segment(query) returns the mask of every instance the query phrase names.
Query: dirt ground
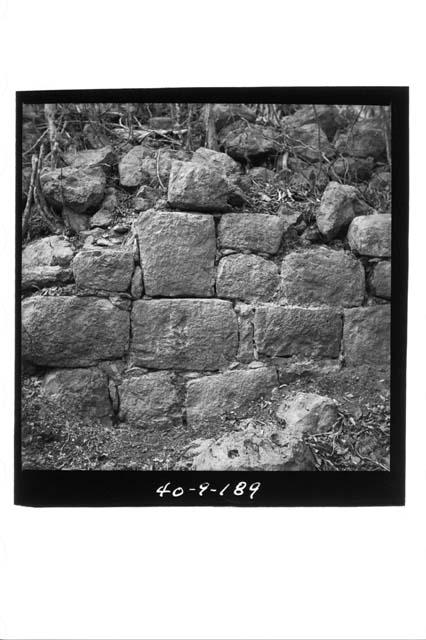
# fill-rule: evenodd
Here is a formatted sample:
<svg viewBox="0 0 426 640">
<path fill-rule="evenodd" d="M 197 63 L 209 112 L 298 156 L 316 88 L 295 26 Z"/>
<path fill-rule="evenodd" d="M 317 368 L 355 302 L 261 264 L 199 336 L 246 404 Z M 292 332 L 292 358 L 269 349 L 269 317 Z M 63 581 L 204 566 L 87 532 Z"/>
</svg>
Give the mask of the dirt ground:
<svg viewBox="0 0 426 640">
<path fill-rule="evenodd" d="M 50 407 L 40 392 L 41 378 L 36 376 L 24 378 L 22 389 L 22 465 L 25 470 L 155 470 L 190 469 L 190 461 L 185 459 L 184 453 L 193 439 L 213 437 L 237 428 L 242 419 L 227 418 L 219 426 L 194 429 L 184 425 L 167 429 L 150 428 L 140 429 L 121 424 L 115 426 L 79 420 L 56 407 Z M 339 372 L 316 376 L 302 376 L 290 383 L 281 386 L 270 400 L 261 400 L 253 404 L 245 415 L 260 426 L 275 419 L 276 408 L 285 396 L 297 391 L 314 392 L 331 397 L 337 401 L 339 409 L 339 420 L 332 430 L 324 434 L 311 434 L 305 439 L 315 458 L 317 469 L 327 471 L 388 470 L 390 462 L 390 384 L 388 368 L 365 366 L 355 369 L 343 369 Z"/>
</svg>

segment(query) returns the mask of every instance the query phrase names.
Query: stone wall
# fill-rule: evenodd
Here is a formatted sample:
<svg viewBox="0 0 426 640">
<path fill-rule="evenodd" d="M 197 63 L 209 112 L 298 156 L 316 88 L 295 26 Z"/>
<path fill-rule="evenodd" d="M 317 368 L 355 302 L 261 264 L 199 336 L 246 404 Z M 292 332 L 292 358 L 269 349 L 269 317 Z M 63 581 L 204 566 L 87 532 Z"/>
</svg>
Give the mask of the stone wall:
<svg viewBox="0 0 426 640">
<path fill-rule="evenodd" d="M 204 149 L 151 155 L 141 146 L 135 146 L 118 162 L 118 177 L 123 189 L 139 188 L 136 200 L 144 210 L 134 221 L 129 235 L 116 247 L 90 243 L 110 223 L 116 196 L 105 181 L 105 166 L 109 171 L 113 162 L 110 148 L 74 154 L 66 171 L 50 171 L 42 175 L 43 192 L 53 207 L 58 206 L 74 230 L 86 238 L 77 252 L 68 240 L 55 235 L 29 244 L 23 252 L 22 351 L 25 367 L 42 368 L 45 391 L 77 412 L 104 420 L 124 421 L 137 427 L 154 426 L 169 428 L 186 422 L 195 429 L 205 423 L 217 423 L 236 412 L 242 417 L 251 404 L 301 373 L 336 371 L 343 367 L 390 362 L 391 213 L 376 211 L 363 200 L 357 187 L 327 177 L 312 228 L 301 227 L 299 211 L 284 206 L 270 212 L 246 210 L 243 181 L 250 175 L 259 181 L 272 173 L 267 167 L 242 168 L 240 161 L 277 152 L 261 124 L 248 125 L 247 117 L 243 122 L 229 122 L 218 134 L 224 153 Z M 338 149 L 339 155 L 331 168 L 337 177 L 341 161 L 345 170 L 371 174 L 374 163 L 384 152 L 384 143 L 375 130 L 356 130 L 356 154 L 347 155 L 344 135 L 328 128 L 327 111 L 320 111 L 324 141 L 329 157 Z M 302 109 L 291 121 L 296 141 L 305 140 L 298 153 L 298 163 L 322 161 L 319 151 L 308 157 L 318 140 L 318 127 Z M 146 207 L 152 179 L 168 186 L 167 197 Z M 62 295 L 41 295 L 33 290 L 56 285 L 63 287 Z"/>
<path fill-rule="evenodd" d="M 138 252 L 129 249 L 91 248 L 78 251 L 71 263 L 57 268 L 72 270 L 76 287 L 76 296 L 30 296 L 22 302 L 22 343 L 24 360 L 29 364 L 48 368 L 44 383 L 45 391 L 74 403 L 76 411 L 103 418 L 110 416 L 137 426 L 155 425 L 166 427 L 187 421 L 195 430 L 200 423 L 218 421 L 232 412 L 245 412 L 249 405 L 301 370 L 383 363 L 389 359 L 390 305 L 385 303 L 390 295 L 390 215 L 376 214 L 353 218 L 347 233 L 352 252 L 321 245 L 280 254 L 286 224 L 280 216 L 244 213 L 208 213 L 152 210 L 141 213 L 133 227 Z M 377 257 L 367 279 L 362 258 Z"/>
</svg>

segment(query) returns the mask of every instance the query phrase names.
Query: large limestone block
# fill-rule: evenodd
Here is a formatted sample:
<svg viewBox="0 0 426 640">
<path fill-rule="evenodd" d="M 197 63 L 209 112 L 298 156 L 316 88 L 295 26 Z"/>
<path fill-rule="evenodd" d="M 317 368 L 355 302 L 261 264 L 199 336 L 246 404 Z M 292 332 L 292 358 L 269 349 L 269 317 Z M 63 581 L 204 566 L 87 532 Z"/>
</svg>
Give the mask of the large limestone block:
<svg viewBox="0 0 426 640">
<path fill-rule="evenodd" d="M 370 285 L 372 293 L 376 296 L 387 299 L 391 299 L 391 262 L 389 261 L 377 263 L 373 268 L 370 278 Z"/>
<path fill-rule="evenodd" d="M 240 214 L 230 214 L 221 218 L 218 229 L 218 238 L 220 246 L 225 249 L 229 249 L 246 250 L 263 253 L 276 254 L 279 249 L 284 229 L 284 221 L 278 216 L 259 214 Z"/>
<path fill-rule="evenodd" d="M 321 234 L 329 241 L 345 231 L 356 216 L 365 214 L 370 208 L 360 199 L 358 190 L 354 186 L 348 185 L 343 185 L 332 180 L 326 188 L 322 196 L 320 205 L 316 215 L 317 226 Z"/>
<path fill-rule="evenodd" d="M 159 369 L 202 370 L 216 370 L 227 365 L 235 359 L 238 345 L 238 331 L 236 315 L 230 302 L 221 300 L 200 300 L 176 299 L 174 300 L 140 300 L 134 302 L 132 312 L 132 337 L 131 352 L 133 361 L 139 366 Z"/>
<path fill-rule="evenodd" d="M 342 321 L 341 316 L 337 311 L 330 309 L 311 309 L 299 307 L 280 307 L 273 304 L 256 309 L 254 321 L 254 339 L 259 353 L 268 356 L 284 356 L 329 357 L 336 358 L 339 354 L 342 329 Z"/>
<path fill-rule="evenodd" d="M 120 420 L 136 427 L 161 427 L 172 426 L 178 423 L 182 423 L 182 411 L 180 407 L 178 390 L 174 383 L 174 375 L 168 372 L 161 371 L 124 378 L 119 388 L 120 408 L 119 416 Z"/>
<path fill-rule="evenodd" d="M 361 305 L 364 299 L 365 287 L 365 276 L 364 269 L 361 263 L 349 253 L 334 250 L 323 247 L 319 247 L 298 252 L 294 252 L 284 257 L 281 270 L 281 293 L 283 301 L 292 304 L 322 304 L 352 307 Z"/>
<path fill-rule="evenodd" d="M 133 255 L 130 251 L 126 251 L 110 249 L 90 249 L 79 252 L 75 257 L 73 263 L 73 271 L 78 290 L 100 290 L 108 292 L 124 292 L 129 289 L 134 267 Z"/>
<path fill-rule="evenodd" d="M 206 164 L 217 170 L 222 171 L 229 177 L 237 176 L 241 171 L 241 166 L 227 154 L 203 147 L 199 147 L 194 153 L 190 161 L 202 164 Z"/>
<path fill-rule="evenodd" d="M 346 365 L 376 364 L 381 365 L 390 361 L 390 339 L 391 317 L 390 305 L 378 305 L 376 306 L 345 310 L 344 317 L 343 343 Z"/>
<path fill-rule="evenodd" d="M 230 186 L 224 172 L 212 168 L 211 166 L 194 162 L 183 162 L 175 161 L 172 165 L 169 181 L 168 192 L 168 201 L 170 206 L 180 210 L 206 212 L 224 212 L 229 210 L 228 197 L 230 193 Z"/>
<path fill-rule="evenodd" d="M 84 213 L 96 207 L 102 202 L 104 195 L 106 183 L 105 173 L 99 167 L 85 168 L 69 166 L 51 171 L 48 171 L 41 174 L 40 179 L 44 195 L 50 204 L 57 209 L 62 209 L 66 207 L 78 214 Z"/>
<path fill-rule="evenodd" d="M 278 383 L 275 369 L 270 367 L 263 367 L 258 369 L 229 371 L 222 374 L 203 377 L 190 381 L 187 386 L 186 414 L 188 424 L 194 428 L 205 423 L 218 424 L 228 415 L 237 412 L 239 417 L 249 408 L 249 403 L 255 401 L 271 392 Z"/>
<path fill-rule="evenodd" d="M 118 308 L 107 299 L 84 298 L 76 297 L 46 297 L 36 296 L 24 300 L 22 306 L 22 355 L 24 360 L 33 364 L 55 367 L 83 367 L 95 364 L 101 360 L 120 358 L 124 356 L 128 346 L 130 322 L 128 312 Z"/>
<path fill-rule="evenodd" d="M 214 295 L 215 268 L 214 263 L 216 248 L 215 227 L 213 217 L 187 213 L 156 212 L 151 210 L 140 215 L 135 225 L 135 229 L 139 240 L 140 256 L 146 294 L 150 296 L 165 296 L 176 297 L 181 296 L 210 297 Z"/>
<path fill-rule="evenodd" d="M 108 391 L 108 379 L 105 373 L 96 368 L 61 369 L 52 371 L 46 374 L 43 381 L 43 392 L 59 407 L 83 417 L 99 419 L 111 417 L 112 413 L 112 407 Z"/>
<path fill-rule="evenodd" d="M 392 229 L 392 218 L 391 214 L 374 214 L 372 215 L 359 217 L 353 220 L 348 231 L 348 241 L 352 250 L 360 255 L 372 257 L 390 257 L 392 241 L 391 233 Z"/>
<path fill-rule="evenodd" d="M 254 300 L 266 301 L 270 300 L 277 288 L 279 281 L 279 271 L 277 266 L 272 262 L 258 256 L 241 254 L 239 255 L 232 255 L 222 258 L 219 263 L 217 276 L 216 289 L 218 297 L 246 301 L 256 301 Z"/>
<path fill-rule="evenodd" d="M 24 249 L 22 253 L 22 267 L 56 266 L 60 266 L 67 267 L 70 263 L 73 257 L 73 248 L 69 241 L 58 236 L 53 235 L 30 242 Z"/>
</svg>

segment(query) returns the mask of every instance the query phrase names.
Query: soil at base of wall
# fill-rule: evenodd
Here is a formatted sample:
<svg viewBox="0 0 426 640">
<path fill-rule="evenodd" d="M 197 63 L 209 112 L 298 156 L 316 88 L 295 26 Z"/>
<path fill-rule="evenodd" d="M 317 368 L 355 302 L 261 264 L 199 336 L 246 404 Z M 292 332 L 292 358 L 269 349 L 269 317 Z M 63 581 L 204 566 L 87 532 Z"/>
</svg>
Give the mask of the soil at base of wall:
<svg viewBox="0 0 426 640">
<path fill-rule="evenodd" d="M 318 376 L 306 375 L 280 387 L 271 399 L 258 402 L 253 407 L 249 418 L 225 419 L 220 426 L 202 426 L 195 430 L 186 425 L 161 430 L 161 439 L 158 428 L 139 429 L 122 424 L 116 426 L 80 421 L 59 410 L 48 415 L 38 393 L 41 380 L 35 376 L 26 378 L 23 383 L 22 396 L 24 410 L 22 418 L 22 465 L 25 470 L 152 470 L 190 469 L 190 462 L 185 460 L 184 453 L 191 441 L 200 438 L 212 438 L 234 429 L 250 420 L 259 425 L 276 420 L 275 411 L 283 397 L 295 391 L 314 392 L 334 398 L 338 402 L 340 418 L 333 431 L 323 435 L 310 435 L 307 441 L 313 453 L 317 470 L 356 471 L 388 470 L 390 461 L 390 368 L 364 365 L 355 369 L 344 368 L 336 373 L 322 374 Z"/>
</svg>

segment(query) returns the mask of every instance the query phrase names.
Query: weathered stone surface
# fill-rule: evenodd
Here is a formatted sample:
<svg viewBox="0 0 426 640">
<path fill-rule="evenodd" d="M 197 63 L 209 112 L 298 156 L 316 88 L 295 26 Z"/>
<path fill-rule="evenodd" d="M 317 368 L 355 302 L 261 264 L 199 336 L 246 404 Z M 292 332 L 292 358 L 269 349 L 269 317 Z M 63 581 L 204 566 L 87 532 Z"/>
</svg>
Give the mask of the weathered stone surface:
<svg viewBox="0 0 426 640">
<path fill-rule="evenodd" d="M 213 169 L 209 166 L 192 162 L 177 162 L 172 163 L 168 189 L 168 201 L 171 206 L 183 210 L 205 212 L 224 212 L 229 210 L 228 199 L 230 188 L 228 181 L 224 172 Z"/>
<path fill-rule="evenodd" d="M 338 418 L 338 413 L 337 404 L 331 398 L 313 393 L 307 393 L 299 392 L 295 396 L 284 399 L 278 408 L 276 413 L 278 418 L 291 428 L 301 432 L 311 432 L 328 431 L 334 426 Z"/>
<path fill-rule="evenodd" d="M 73 263 L 73 271 L 78 290 L 100 290 L 114 292 L 123 292 L 129 289 L 134 267 L 133 257 L 131 252 L 111 249 L 90 249 L 79 252 L 75 257 Z"/>
<path fill-rule="evenodd" d="M 37 296 L 25 299 L 22 304 L 22 355 L 24 360 L 34 364 L 55 367 L 77 367 L 95 365 L 99 360 L 121 358 L 127 349 L 129 337 L 129 313 L 116 307 L 107 299 L 68 297 L 45 297 Z"/>
<path fill-rule="evenodd" d="M 258 425 L 253 421 L 248 421 L 247 427 L 223 435 L 216 439 L 199 439 L 193 442 L 185 453 L 193 471 L 311 471 L 315 469 L 314 460 L 309 448 L 304 442 L 302 433 L 292 429 L 283 429 L 272 423 Z"/>
<path fill-rule="evenodd" d="M 74 279 L 72 270 L 56 265 L 58 266 L 47 266 L 25 267 L 22 270 L 21 289 L 25 291 L 47 287 L 64 285 L 73 281 Z"/>
<path fill-rule="evenodd" d="M 336 175 L 341 178 L 345 178 L 346 180 L 359 182 L 360 181 L 365 181 L 369 179 L 372 173 L 374 165 L 374 161 L 371 157 L 366 159 L 353 157 L 347 156 L 349 157 L 339 157 L 331 166 L 329 171 L 332 176 Z"/>
<path fill-rule="evenodd" d="M 105 192 L 105 197 L 102 203 L 101 207 L 91 218 L 90 223 L 90 227 L 93 228 L 97 227 L 104 228 L 108 227 L 113 223 L 114 219 L 114 211 L 117 205 L 117 197 L 114 188 L 107 188 Z"/>
<path fill-rule="evenodd" d="M 390 299 L 391 297 L 391 262 L 378 262 L 373 268 L 370 280 L 370 285 L 373 295 L 383 298 Z"/>
<path fill-rule="evenodd" d="M 333 239 L 346 230 L 354 218 L 359 215 L 365 214 L 369 209 L 367 205 L 360 200 L 358 189 L 350 185 L 343 185 L 337 182 L 332 181 L 328 185 L 323 194 L 319 208 L 316 215 L 317 226 L 320 232 L 324 235 L 327 240 Z"/>
<path fill-rule="evenodd" d="M 279 271 L 277 266 L 272 262 L 258 256 L 238 254 L 227 256 L 221 259 L 219 263 L 216 282 L 216 288 L 217 296 L 223 298 L 251 301 L 256 300 L 267 301 L 271 299 L 277 288 L 279 281 Z"/>
<path fill-rule="evenodd" d="M 283 123 L 285 127 L 293 130 L 308 124 L 315 124 L 319 123 L 321 129 L 326 134 L 328 141 L 332 140 L 337 130 L 343 122 L 336 105 L 316 105 L 314 110 L 313 105 L 304 105 L 293 114 L 283 118 Z"/>
<path fill-rule="evenodd" d="M 273 254 L 277 253 L 282 239 L 284 224 L 281 218 L 277 216 L 260 214 L 229 214 L 221 218 L 218 229 L 218 237 L 219 243 L 222 248 L 228 248 L 240 250 L 245 250 Z"/>
<path fill-rule="evenodd" d="M 241 168 L 239 164 L 228 155 L 208 148 L 200 147 L 194 153 L 191 159 L 191 161 L 196 163 L 205 164 L 225 173 L 229 177 L 237 175 L 241 172 Z"/>
<path fill-rule="evenodd" d="M 108 378 L 103 372 L 96 368 L 85 369 L 77 368 L 75 369 L 61 369 L 50 372 L 45 375 L 42 388 L 45 394 L 58 406 L 74 414 L 91 419 L 104 419 L 112 416 L 112 407 L 108 391 Z"/>
<path fill-rule="evenodd" d="M 272 305 L 256 308 L 254 323 L 254 334 L 256 347 L 259 353 L 268 356 L 288 356 L 325 357 L 335 357 L 339 355 L 342 326 L 341 316 L 337 311 L 330 309 L 311 309 L 299 307 L 281 307 Z"/>
<path fill-rule="evenodd" d="M 139 239 L 140 256 L 146 294 L 152 296 L 176 296 L 210 297 L 214 295 L 214 290 L 216 241 L 213 217 L 188 213 L 157 212 L 152 210 L 140 215 L 134 226 Z"/>
<path fill-rule="evenodd" d="M 133 147 L 121 160 L 118 165 L 120 181 L 120 185 L 127 187 L 135 187 L 153 181 L 158 183 L 158 174 L 163 184 L 167 184 L 173 160 L 188 160 L 189 154 L 184 151 L 174 151 L 167 149 L 161 149 L 158 151 L 153 151 L 141 145 Z"/>
<path fill-rule="evenodd" d="M 106 180 L 104 172 L 99 168 L 91 168 L 85 169 L 71 166 L 42 173 L 40 179 L 44 195 L 50 204 L 57 209 L 68 207 L 76 213 L 80 214 L 94 208 L 101 203 L 104 195 Z"/>
<path fill-rule="evenodd" d="M 33 241 L 26 246 L 22 253 L 22 267 L 56 266 L 57 265 L 67 267 L 73 259 L 73 248 L 69 241 L 54 235 Z"/>
<path fill-rule="evenodd" d="M 238 412 L 238 417 L 242 416 L 242 412 L 247 411 L 250 403 L 271 392 L 277 384 L 277 376 L 274 368 L 264 367 L 258 369 L 229 371 L 222 374 L 203 377 L 189 382 L 187 386 L 186 414 L 188 423 L 192 428 L 196 428 L 204 423 L 216 424 L 234 412 Z"/>
<path fill-rule="evenodd" d="M 271 128 L 256 124 L 251 124 L 244 121 L 241 121 L 231 124 L 221 129 L 218 138 L 220 144 L 227 153 L 236 160 L 240 160 L 247 161 L 248 158 L 253 158 L 261 156 L 266 156 L 276 152 L 280 149 L 276 139 L 276 132 Z"/>
<path fill-rule="evenodd" d="M 334 250 L 324 247 L 318 247 L 289 254 L 283 258 L 281 273 L 281 291 L 282 301 L 291 304 L 305 304 L 309 305 L 322 304 L 354 307 L 362 304 L 365 292 L 365 276 L 364 269 L 361 263 L 349 253 Z"/>
<path fill-rule="evenodd" d="M 339 372 L 342 367 L 340 360 L 335 358 L 326 358 L 319 360 L 306 359 L 295 357 L 275 357 L 270 361 L 276 368 L 278 373 L 280 384 L 287 384 L 301 377 L 322 377 L 331 374 L 335 374 Z"/>
<path fill-rule="evenodd" d="M 254 312 L 250 305 L 242 304 L 235 305 L 235 309 L 238 313 L 239 343 L 238 347 L 237 360 L 243 363 L 249 363 L 253 361 L 255 357 L 254 348 L 254 330 L 253 326 Z"/>
<path fill-rule="evenodd" d="M 119 388 L 120 407 L 119 420 L 140 428 L 153 427 L 166 427 L 182 423 L 182 408 L 180 407 L 178 391 L 174 383 L 174 375 L 168 372 L 161 371 L 124 378 Z"/>
<path fill-rule="evenodd" d="M 254 122 L 256 118 L 255 112 L 247 106 L 243 104 L 236 104 L 214 103 L 211 108 L 211 117 L 215 123 L 216 131 L 218 132 L 226 126 L 243 118 L 249 122 Z M 203 110 L 205 114 L 205 106 Z"/>
<path fill-rule="evenodd" d="M 115 153 L 110 145 L 97 149 L 93 149 L 80 151 L 68 152 L 64 154 L 64 159 L 67 164 L 77 168 L 100 168 L 105 172 L 109 172 L 116 161 Z"/>
<path fill-rule="evenodd" d="M 390 257 L 392 240 L 391 236 L 392 222 L 391 214 L 374 214 L 372 215 L 359 217 L 353 220 L 348 231 L 348 241 L 352 250 L 361 255 L 373 257 Z"/>
<path fill-rule="evenodd" d="M 384 364 L 390 361 L 390 334 L 391 320 L 390 305 L 378 305 L 376 306 L 345 310 L 344 315 L 343 345 L 346 364 L 350 366 L 365 364 Z"/>
<path fill-rule="evenodd" d="M 324 153 L 327 158 L 332 158 L 335 154 L 333 147 L 330 144 L 326 135 L 321 128 L 319 130 L 316 123 L 309 123 L 290 130 L 290 139 L 292 146 L 292 150 L 294 154 L 306 161 L 310 162 L 319 161 Z"/>
<path fill-rule="evenodd" d="M 378 126 L 374 121 L 366 120 L 357 123 L 347 131 L 339 134 L 335 142 L 336 150 L 343 155 L 348 155 L 365 158 L 371 156 L 376 160 L 385 154 L 386 144 L 382 127 Z"/>
<path fill-rule="evenodd" d="M 230 302 L 221 300 L 182 300 L 140 300 L 134 302 L 132 313 L 132 337 L 131 352 L 133 360 L 137 365 L 161 369 L 173 368 L 183 370 L 216 370 L 227 365 L 235 359 L 238 345 L 237 319 Z"/>
<path fill-rule="evenodd" d="M 83 231 L 87 230 L 90 226 L 91 218 L 87 213 L 78 213 L 66 206 L 63 209 L 61 214 L 67 228 L 71 229 L 79 234 Z"/>
<path fill-rule="evenodd" d="M 143 284 L 142 271 L 140 266 L 136 266 L 132 277 L 131 286 L 131 292 L 132 298 L 137 299 L 141 298 L 143 293 Z"/>
</svg>

